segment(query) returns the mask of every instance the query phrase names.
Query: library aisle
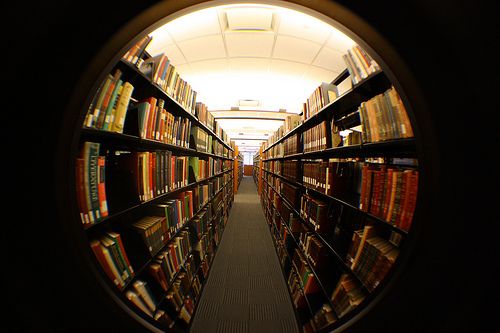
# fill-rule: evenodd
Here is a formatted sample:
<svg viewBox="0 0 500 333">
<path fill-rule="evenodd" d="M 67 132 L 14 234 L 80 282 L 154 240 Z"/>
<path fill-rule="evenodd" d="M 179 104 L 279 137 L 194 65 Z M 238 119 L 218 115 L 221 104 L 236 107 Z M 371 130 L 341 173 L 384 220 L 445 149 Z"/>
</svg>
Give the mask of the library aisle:
<svg viewBox="0 0 500 333">
<path fill-rule="evenodd" d="M 244 176 L 233 204 L 228 222 L 210 272 L 191 326 L 191 333 L 247 333 L 258 332 L 289 333 L 298 332 L 295 316 L 287 288 L 274 247 L 272 239 L 264 217 L 256 188 L 251 176 Z"/>
</svg>

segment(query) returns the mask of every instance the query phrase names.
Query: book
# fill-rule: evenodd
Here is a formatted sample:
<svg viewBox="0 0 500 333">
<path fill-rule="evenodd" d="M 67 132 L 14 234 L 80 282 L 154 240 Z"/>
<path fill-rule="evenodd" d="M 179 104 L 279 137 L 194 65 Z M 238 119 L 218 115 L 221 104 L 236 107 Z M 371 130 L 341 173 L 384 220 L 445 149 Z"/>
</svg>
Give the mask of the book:
<svg viewBox="0 0 500 333">
<path fill-rule="evenodd" d="M 101 244 L 99 240 L 95 239 L 90 241 L 90 246 L 94 253 L 100 265 L 103 269 L 105 273 L 108 277 L 118 288 L 123 288 L 124 284 L 123 280 L 111 258 L 108 250 Z"/>
<path fill-rule="evenodd" d="M 107 106 L 105 110 L 105 114 L 104 121 L 100 129 L 106 131 L 110 130 L 113 123 L 116 112 L 116 103 L 119 97 L 123 90 L 123 86 L 124 82 L 122 79 L 119 79 L 114 86 L 113 90 L 111 93 L 109 101 Z"/>
<path fill-rule="evenodd" d="M 148 315 L 148 316 L 153 317 L 153 314 L 149 308 L 145 305 L 143 301 L 137 293 L 131 290 L 127 290 L 124 295 L 138 308 Z"/>
<path fill-rule="evenodd" d="M 106 161 L 104 156 L 98 156 L 98 160 L 97 162 L 98 166 L 97 171 L 97 185 L 98 191 L 99 209 L 101 218 L 106 218 L 109 214 L 107 204 L 106 193 L 105 172 L 105 167 Z"/>
<path fill-rule="evenodd" d="M 123 133 L 125 119 L 133 90 L 135 88 L 128 82 L 123 83 L 123 89 L 116 103 L 116 114 L 110 127 L 110 131 L 119 133 Z"/>
<path fill-rule="evenodd" d="M 85 141 L 80 153 L 80 158 L 82 158 L 84 167 L 83 182 L 85 191 L 86 205 L 88 212 L 89 219 L 91 224 L 95 224 L 101 220 L 100 207 L 98 184 L 98 164 L 100 143 Z"/>
<path fill-rule="evenodd" d="M 140 296 L 145 305 L 152 311 L 150 312 L 155 312 L 156 308 L 156 303 L 146 282 L 141 280 L 137 280 L 133 282 L 133 289 L 134 287 L 136 293 Z"/>
</svg>

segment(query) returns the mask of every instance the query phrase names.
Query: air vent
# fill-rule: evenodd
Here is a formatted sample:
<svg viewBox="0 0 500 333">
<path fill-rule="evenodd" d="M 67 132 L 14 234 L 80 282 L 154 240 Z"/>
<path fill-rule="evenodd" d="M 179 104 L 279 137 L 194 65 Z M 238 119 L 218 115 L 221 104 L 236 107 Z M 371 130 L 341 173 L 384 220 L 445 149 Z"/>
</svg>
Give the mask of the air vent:
<svg viewBox="0 0 500 333">
<path fill-rule="evenodd" d="M 226 11 L 227 25 L 227 30 L 232 31 L 271 31 L 272 27 L 273 17 L 271 9 L 263 8 L 231 8 Z"/>
</svg>

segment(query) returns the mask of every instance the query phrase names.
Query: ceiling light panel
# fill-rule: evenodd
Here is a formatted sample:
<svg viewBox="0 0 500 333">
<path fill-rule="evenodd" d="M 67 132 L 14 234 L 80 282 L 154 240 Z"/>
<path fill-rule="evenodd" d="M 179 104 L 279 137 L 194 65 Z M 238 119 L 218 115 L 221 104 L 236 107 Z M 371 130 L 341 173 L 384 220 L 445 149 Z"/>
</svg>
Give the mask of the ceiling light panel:
<svg viewBox="0 0 500 333">
<path fill-rule="evenodd" d="M 267 31 L 272 30 L 273 12 L 270 8 L 256 7 L 236 7 L 234 8 L 229 8 L 225 11 L 227 20 L 227 30 L 232 31 Z"/>
</svg>

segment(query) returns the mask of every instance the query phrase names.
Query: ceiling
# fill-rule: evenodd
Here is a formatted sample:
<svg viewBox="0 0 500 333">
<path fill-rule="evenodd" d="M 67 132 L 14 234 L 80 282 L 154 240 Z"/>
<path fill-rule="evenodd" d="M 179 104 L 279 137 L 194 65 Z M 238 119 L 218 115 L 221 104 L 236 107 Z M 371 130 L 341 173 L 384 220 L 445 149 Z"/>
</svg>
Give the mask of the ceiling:
<svg viewBox="0 0 500 333">
<path fill-rule="evenodd" d="M 256 151 L 261 142 L 278 129 L 287 113 L 300 113 L 304 102 L 321 82 L 330 82 L 346 68 L 342 56 L 355 42 L 331 26 L 311 16 L 289 9 L 265 5 L 238 4 L 214 7 L 194 12 L 175 19 L 150 33 L 153 38 L 147 49 L 151 55 L 165 53 L 184 79 L 198 92 L 197 100 L 205 103 L 224 129 L 242 150 Z"/>
</svg>

